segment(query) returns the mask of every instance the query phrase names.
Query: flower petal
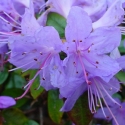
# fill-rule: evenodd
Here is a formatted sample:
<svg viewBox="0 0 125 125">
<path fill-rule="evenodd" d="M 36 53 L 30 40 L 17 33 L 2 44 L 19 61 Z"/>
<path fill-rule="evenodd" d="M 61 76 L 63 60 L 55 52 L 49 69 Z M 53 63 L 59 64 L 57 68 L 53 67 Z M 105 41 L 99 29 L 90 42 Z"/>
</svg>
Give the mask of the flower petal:
<svg viewBox="0 0 125 125">
<path fill-rule="evenodd" d="M 4 96 L 0 96 L 0 109 L 2 109 L 7 108 L 16 104 L 16 102 L 12 97 Z"/>
<path fill-rule="evenodd" d="M 82 40 L 83 41 L 90 33 L 92 29 L 92 23 L 90 17 L 88 15 L 82 8 L 74 6 L 75 7 L 72 7 L 69 13 L 67 20 L 67 25 L 65 30 L 66 38 L 67 42 L 73 42 L 74 39 L 77 43 L 78 42 Z"/>
<path fill-rule="evenodd" d="M 123 7 L 122 9 L 122 3 L 124 3 L 120 0 L 115 0 L 109 8 L 101 18 L 97 21 L 93 23 L 93 28 L 95 29 L 99 27 L 110 26 L 115 26 L 121 23 L 123 19 L 124 11 Z"/>
</svg>

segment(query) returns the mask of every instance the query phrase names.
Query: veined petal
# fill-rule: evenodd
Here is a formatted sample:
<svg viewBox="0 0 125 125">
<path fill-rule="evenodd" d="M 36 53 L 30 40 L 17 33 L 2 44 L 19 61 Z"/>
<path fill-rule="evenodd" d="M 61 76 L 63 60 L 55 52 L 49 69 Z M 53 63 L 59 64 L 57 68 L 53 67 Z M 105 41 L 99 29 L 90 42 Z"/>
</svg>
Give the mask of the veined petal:
<svg viewBox="0 0 125 125">
<path fill-rule="evenodd" d="M 110 26 L 115 26 L 121 23 L 123 19 L 124 13 L 124 9 L 122 7 L 122 3 L 124 3 L 120 0 L 115 0 L 109 8 L 101 18 L 97 21 L 93 23 L 93 28 L 95 29 L 99 27 Z"/>
<path fill-rule="evenodd" d="M 121 57 L 117 59 L 118 64 L 119 62 L 120 68 L 121 66 L 124 70 L 125 68 L 125 56 L 121 56 Z"/>
<path fill-rule="evenodd" d="M 45 4 L 48 6 L 50 6 L 50 8 L 51 12 L 55 12 L 60 14 L 66 18 L 68 15 L 71 8 L 71 7 L 76 0 L 55 0 L 57 1 L 53 0 L 47 0 L 49 1 Z"/>
<path fill-rule="evenodd" d="M 89 72 L 94 76 L 98 76 L 102 78 L 102 79 L 107 82 L 122 68 L 120 68 L 118 63 L 114 60 L 109 57 L 110 56 L 104 55 L 98 55 L 91 52 L 90 53 L 84 52 L 84 54 L 83 61 L 85 65 L 85 69 Z"/>
<path fill-rule="evenodd" d="M 103 27 L 95 29 L 85 41 L 84 44 L 85 42 L 84 46 L 91 46 L 90 49 L 90 51 L 96 51 L 97 54 L 102 54 L 109 53 L 114 50 L 114 49 L 120 45 L 121 37 L 121 33 L 119 29 L 120 28 L 115 27 Z M 90 45 L 87 45 L 88 44 Z"/>
<path fill-rule="evenodd" d="M 75 6 L 73 7 L 72 7 L 69 13 L 67 20 L 67 25 L 65 31 L 66 38 L 68 41 L 69 42 L 73 42 L 74 39 L 77 43 L 78 42 L 82 40 L 83 41 L 90 33 L 92 29 L 92 23 L 90 18 L 86 12 L 81 8 L 76 6 Z"/>
<path fill-rule="evenodd" d="M 53 57 L 51 61 L 50 68 L 51 82 L 51 84 L 55 87 L 60 88 L 64 86 L 65 86 L 66 82 L 65 77 L 66 77 L 64 72 L 62 60 L 61 62 L 59 55 L 57 55 Z"/>
<path fill-rule="evenodd" d="M 75 89 L 71 96 L 68 97 L 63 106 L 60 110 L 61 111 L 70 111 L 73 107 L 78 98 L 86 91 L 86 86 L 85 88 L 84 84 L 82 84 L 78 86 L 77 89 Z M 63 91 L 65 91 L 64 89 Z M 65 89 L 66 89 L 66 88 L 65 87 Z"/>
<path fill-rule="evenodd" d="M 21 25 L 22 34 L 30 35 L 34 35 L 34 34 L 36 31 L 37 30 L 41 27 L 40 26 L 37 21 L 35 17 L 34 18 L 34 13 L 32 13 L 28 8 L 27 10 L 26 8 L 25 13 L 22 18 Z"/>
</svg>

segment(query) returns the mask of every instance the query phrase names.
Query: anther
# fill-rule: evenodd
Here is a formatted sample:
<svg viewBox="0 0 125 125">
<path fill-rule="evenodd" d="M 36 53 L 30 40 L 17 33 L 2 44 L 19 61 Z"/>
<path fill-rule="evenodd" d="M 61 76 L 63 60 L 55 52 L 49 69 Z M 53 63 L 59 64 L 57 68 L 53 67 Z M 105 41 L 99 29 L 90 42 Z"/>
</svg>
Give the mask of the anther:
<svg viewBox="0 0 125 125">
<path fill-rule="evenodd" d="M 98 60 L 97 62 L 96 60 L 96 64 L 99 64 Z"/>
<path fill-rule="evenodd" d="M 88 49 L 88 54 L 90 51 L 90 49 Z"/>
<path fill-rule="evenodd" d="M 45 78 L 41 78 L 44 80 L 45 80 Z"/>
<path fill-rule="evenodd" d="M 90 85 L 91 85 L 91 81 L 88 81 L 87 84 Z"/>
<path fill-rule="evenodd" d="M 74 39 L 73 42 L 76 42 Z"/>
<path fill-rule="evenodd" d="M 109 119 L 109 116 L 105 117 L 108 119 Z"/>
<path fill-rule="evenodd" d="M 86 71 L 86 76 L 88 76 L 88 73 Z"/>
<path fill-rule="evenodd" d="M 111 91 L 112 89 L 113 88 L 108 89 Z"/>
<path fill-rule="evenodd" d="M 36 57 L 34 60 L 37 61 Z"/>
<path fill-rule="evenodd" d="M 79 41 L 82 42 L 82 40 Z"/>
<path fill-rule="evenodd" d="M 23 52 L 22 55 L 25 55 L 26 53 L 27 52 Z"/>
<path fill-rule="evenodd" d="M 41 55 L 43 55 L 41 51 L 40 54 Z"/>
</svg>

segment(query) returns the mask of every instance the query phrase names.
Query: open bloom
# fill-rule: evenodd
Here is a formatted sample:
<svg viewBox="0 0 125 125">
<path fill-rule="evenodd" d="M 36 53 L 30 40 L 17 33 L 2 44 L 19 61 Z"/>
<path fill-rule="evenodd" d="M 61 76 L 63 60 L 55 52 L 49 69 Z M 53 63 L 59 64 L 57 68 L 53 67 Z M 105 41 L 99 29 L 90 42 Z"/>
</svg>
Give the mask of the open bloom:
<svg viewBox="0 0 125 125">
<path fill-rule="evenodd" d="M 100 27 L 96 29 L 92 30 L 92 22 L 89 16 L 88 15 L 82 8 L 78 7 L 72 7 L 67 18 L 67 25 L 65 29 L 66 41 L 64 44 L 64 52 L 68 53 L 66 58 L 65 58 L 63 62 L 65 67 L 64 68 L 66 76 L 66 84 L 64 87 L 60 87 L 60 97 L 62 97 L 66 98 L 66 100 L 64 105 L 61 110 L 63 111 L 67 111 L 71 110 L 74 104 L 80 95 L 83 94 L 88 89 L 89 107 L 92 113 L 96 113 L 96 106 L 100 105 L 103 111 L 103 108 L 102 103 L 100 98 L 102 98 L 107 106 L 108 106 L 105 98 L 107 95 L 111 101 L 112 100 L 115 104 L 116 102 L 120 107 L 120 104 L 118 103 L 111 97 L 113 93 L 119 91 L 119 83 L 113 76 L 121 69 L 116 61 L 108 56 L 108 54 L 118 46 L 120 42 L 121 38 L 121 34 L 119 28 L 115 27 Z M 106 117 L 105 113 L 103 113 L 105 117 Z M 77 19 L 76 17 L 77 14 Z M 115 85 L 116 87 L 113 86 Z"/>
<path fill-rule="evenodd" d="M 64 51 L 67 53 L 67 57 L 65 60 L 68 58 L 68 60 L 72 59 L 72 55 L 73 56 L 75 57 L 73 62 L 70 63 L 76 63 L 77 66 L 78 62 L 80 63 L 85 81 L 89 84 L 89 82 L 86 74 L 89 73 L 93 75 L 93 76 L 97 76 L 101 78 L 105 81 L 108 82 L 120 69 L 119 64 L 113 59 L 106 55 L 116 48 L 120 44 L 121 36 L 120 30 L 116 27 L 101 27 L 94 30 L 92 30 L 92 24 L 91 20 L 85 11 L 79 7 L 72 7 L 72 9 L 71 9 L 67 19 L 67 25 L 65 31 L 66 38 L 66 42 L 64 43 L 65 47 Z M 77 19 L 76 17 L 77 14 Z"/>
<path fill-rule="evenodd" d="M 40 78 L 40 84 L 47 90 L 51 89 L 57 86 L 56 85 L 56 84 L 60 84 L 61 85 L 63 74 L 62 62 L 61 61 L 59 56 L 59 52 L 61 52 L 63 43 L 62 42 L 59 37 L 59 35 L 57 31 L 52 26 L 48 26 L 44 27 L 39 25 L 33 14 L 27 9 L 24 14 L 22 19 L 21 26 L 21 34 L 17 34 L 19 35 L 9 37 L 9 47 L 11 51 L 9 62 L 10 62 L 18 68 L 16 68 L 9 71 L 11 71 L 15 70 L 19 68 L 23 69 L 23 73 L 24 72 L 30 69 L 36 69 L 38 70 L 36 74 L 32 80 L 30 80 L 26 87 L 28 87 L 27 91 L 25 93 L 27 92 L 34 80 L 39 74 Z M 31 20 L 30 22 L 28 21 Z"/>
<path fill-rule="evenodd" d="M 12 97 L 6 96 L 0 96 L 0 109 L 2 109 L 7 108 L 16 104 L 16 102 Z"/>
</svg>

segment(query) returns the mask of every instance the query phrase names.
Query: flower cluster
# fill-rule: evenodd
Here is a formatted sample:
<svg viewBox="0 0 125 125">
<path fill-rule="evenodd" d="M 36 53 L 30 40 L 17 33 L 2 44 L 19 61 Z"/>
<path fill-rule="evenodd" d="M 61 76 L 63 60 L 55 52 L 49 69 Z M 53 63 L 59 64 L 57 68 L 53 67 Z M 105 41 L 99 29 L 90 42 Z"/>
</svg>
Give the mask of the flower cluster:
<svg viewBox="0 0 125 125">
<path fill-rule="evenodd" d="M 54 89 L 59 89 L 60 94 L 60 98 L 67 98 L 61 110 L 62 111 L 68 111 L 72 109 L 77 99 L 86 91 L 88 91 L 88 101 L 90 110 L 92 113 L 96 113 L 96 107 L 100 106 L 104 116 L 108 119 L 108 116 L 103 106 L 101 98 L 102 98 L 109 111 L 114 119 L 116 125 L 123 125 L 123 123 L 117 123 L 120 121 L 115 118 L 112 112 L 114 112 L 111 107 L 107 102 L 110 100 L 118 106 L 118 107 L 123 108 L 122 104 L 112 98 L 112 95 L 120 90 L 120 82 L 114 77 L 121 69 L 125 67 L 124 62 L 125 60 L 123 55 L 123 57 L 119 55 L 118 47 L 121 41 L 121 35 L 124 34 L 125 28 L 120 24 L 124 23 L 124 0 L 49 0 L 45 2 L 38 0 L 1 0 L 0 3 L 0 53 L 1 57 L 0 63 L 2 67 L 5 61 L 5 56 L 8 55 L 8 61 L 17 67 L 8 71 L 13 71 L 21 68 L 24 72 L 30 69 L 36 69 L 37 71 L 34 77 L 30 80 L 26 86 L 25 85 L 26 90 L 22 96 L 15 98 L 19 99 L 23 97 L 28 91 L 37 76 L 41 77 L 40 78 L 40 85 L 47 90 Z M 52 12 L 57 13 L 66 18 L 65 36 L 62 40 L 59 35 L 58 31 L 52 26 L 46 26 L 48 14 Z M 61 54 L 66 56 L 61 60 Z M 39 14 L 38 19 L 33 15 Z M 45 9 L 46 6 L 49 9 Z M 119 109 L 120 111 L 125 109 Z M 66 42 L 61 42 L 64 40 Z"/>
</svg>

